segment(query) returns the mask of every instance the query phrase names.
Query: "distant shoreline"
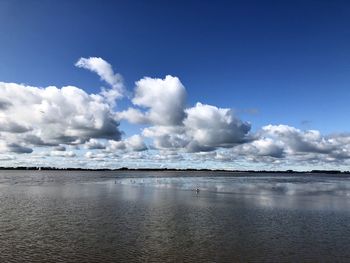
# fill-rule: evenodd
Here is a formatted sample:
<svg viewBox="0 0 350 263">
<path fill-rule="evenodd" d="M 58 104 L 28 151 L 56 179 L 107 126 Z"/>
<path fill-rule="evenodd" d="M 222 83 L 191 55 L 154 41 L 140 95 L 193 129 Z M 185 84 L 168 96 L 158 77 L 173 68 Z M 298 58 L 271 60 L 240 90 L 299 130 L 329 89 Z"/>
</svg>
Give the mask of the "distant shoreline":
<svg viewBox="0 0 350 263">
<path fill-rule="evenodd" d="M 125 167 L 113 169 L 103 168 L 98 169 L 78 168 L 68 168 L 46 167 L 27 167 L 21 166 L 19 167 L 0 167 L 0 170 L 30 170 L 30 171 L 34 170 L 55 171 L 143 171 L 156 172 L 160 171 L 193 172 L 217 172 L 240 173 L 278 173 L 299 174 L 303 174 L 307 173 L 312 174 L 350 174 L 350 171 L 330 170 L 317 170 L 305 171 L 283 170 L 235 170 L 213 169 L 194 169 L 190 168 L 186 169 L 164 168 L 129 168 Z"/>
</svg>

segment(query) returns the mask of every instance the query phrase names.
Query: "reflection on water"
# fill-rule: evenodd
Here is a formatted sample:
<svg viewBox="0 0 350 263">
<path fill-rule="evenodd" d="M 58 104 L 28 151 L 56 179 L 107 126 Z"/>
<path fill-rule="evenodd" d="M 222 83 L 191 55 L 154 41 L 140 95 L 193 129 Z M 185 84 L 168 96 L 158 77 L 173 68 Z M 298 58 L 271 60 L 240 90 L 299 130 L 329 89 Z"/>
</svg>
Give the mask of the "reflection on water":
<svg viewBox="0 0 350 263">
<path fill-rule="evenodd" d="M 156 178 L 152 177 L 140 178 L 121 178 L 116 180 L 115 183 L 132 186 L 141 187 L 150 187 L 160 189 L 170 189 L 194 191 L 200 189 L 201 196 L 207 195 L 212 197 L 212 194 L 237 194 L 236 198 L 242 198 L 247 199 L 259 206 L 303 209 L 307 208 L 312 209 L 336 209 L 345 210 L 350 209 L 350 181 L 346 178 L 333 177 L 281 176 L 261 176 L 255 177 L 251 176 L 245 177 L 168 177 Z"/>
<path fill-rule="evenodd" d="M 208 173 L 197 173 L 190 177 L 183 173 L 155 173 L 65 172 L 17 172 L 0 172 L 0 262 L 48 261 L 53 262 L 167 262 L 240 262 L 255 261 L 278 262 L 282 261 L 295 262 L 303 261 L 314 262 L 348 262 L 350 258 L 350 195 L 349 179 L 320 176 L 246 176 L 234 177 L 214 176 Z M 193 189 L 200 188 L 198 195 Z"/>
</svg>

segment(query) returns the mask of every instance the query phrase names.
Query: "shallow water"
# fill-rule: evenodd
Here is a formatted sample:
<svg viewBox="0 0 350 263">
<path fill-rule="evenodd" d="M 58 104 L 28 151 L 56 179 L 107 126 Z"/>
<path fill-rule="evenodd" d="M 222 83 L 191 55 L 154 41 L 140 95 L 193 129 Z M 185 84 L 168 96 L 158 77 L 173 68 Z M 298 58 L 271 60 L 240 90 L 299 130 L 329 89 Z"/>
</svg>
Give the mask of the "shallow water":
<svg viewBox="0 0 350 263">
<path fill-rule="evenodd" d="M 228 173 L 192 172 L 90 172 L 36 171 L 0 171 L 0 262 L 184 262 L 282 262 L 350 262 L 350 182 L 348 178 L 311 175 L 288 176 L 284 175 L 256 175 L 242 174 L 238 177 Z M 201 190 L 196 194 L 196 187 Z"/>
</svg>

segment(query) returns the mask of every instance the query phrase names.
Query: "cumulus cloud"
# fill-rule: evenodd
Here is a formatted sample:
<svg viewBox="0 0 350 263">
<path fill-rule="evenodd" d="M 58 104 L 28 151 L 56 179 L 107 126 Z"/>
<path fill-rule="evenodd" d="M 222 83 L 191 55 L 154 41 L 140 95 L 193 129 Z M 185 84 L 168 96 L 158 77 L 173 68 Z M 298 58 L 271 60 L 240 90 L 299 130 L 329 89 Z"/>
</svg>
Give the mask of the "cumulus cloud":
<svg viewBox="0 0 350 263">
<path fill-rule="evenodd" d="M 108 144 L 106 148 L 107 152 L 121 151 L 126 150 L 126 146 L 125 142 L 121 141 L 117 141 L 111 140 L 108 142 Z"/>
<path fill-rule="evenodd" d="M 27 147 L 24 145 L 17 143 L 8 143 L 4 141 L 0 140 L 0 153 L 15 153 L 19 154 L 28 153 L 32 153 L 33 151 L 31 148 Z"/>
<path fill-rule="evenodd" d="M 105 160 L 105 158 L 108 158 L 108 155 L 104 153 L 96 153 L 89 151 L 85 153 L 85 157 L 89 159 L 100 160 Z"/>
<path fill-rule="evenodd" d="M 19 144 L 13 143 L 11 143 L 7 145 L 7 148 L 9 152 L 20 153 L 31 153 L 33 150 L 30 148 Z"/>
<path fill-rule="evenodd" d="M 3 117 L 4 118 L 0 119 L 0 132 L 18 133 L 23 133 L 31 130 L 31 128 L 12 121 L 8 119 Z"/>
<path fill-rule="evenodd" d="M 121 133 L 118 128 L 119 124 L 115 116 L 115 112 L 113 109 L 115 99 L 122 96 L 123 84 L 121 76 L 114 73 L 111 67 L 107 62 L 100 58 L 92 58 L 86 59 L 82 58 L 77 62 L 77 66 L 88 69 L 95 72 L 112 87 L 109 89 L 104 89 L 98 94 L 88 94 L 82 89 L 72 86 L 67 86 L 60 88 L 52 86 L 44 88 L 25 85 L 21 84 L 0 82 L 0 134 L 3 146 L 2 147 L 3 151 L 9 151 L 19 153 L 28 153 L 32 151 L 32 147 L 37 146 L 57 146 L 58 151 L 63 151 L 58 144 L 79 144 L 92 139 L 103 138 L 117 140 L 121 140 Z"/>
<path fill-rule="evenodd" d="M 186 134 L 186 130 L 184 126 L 164 126 L 158 125 L 160 126 L 154 126 L 148 127 L 143 130 L 143 135 L 146 137 L 151 138 L 153 139 L 154 147 L 158 149 L 162 149 L 171 148 L 176 149 L 180 148 L 184 148 L 189 144 L 190 140 L 187 136 Z"/>
<path fill-rule="evenodd" d="M 138 152 L 147 150 L 147 147 L 141 135 L 134 135 L 122 141 L 119 141 L 109 140 L 108 143 L 106 150 L 109 152 L 120 151 L 131 151 Z"/>
<path fill-rule="evenodd" d="M 56 157 L 60 157 L 71 158 L 76 157 L 76 153 L 75 153 L 72 151 L 51 151 L 50 154 L 50 156 Z"/>
<path fill-rule="evenodd" d="M 270 138 L 260 138 L 258 139 L 251 142 L 252 143 L 243 144 L 235 148 L 234 151 L 238 154 L 240 154 L 248 156 L 268 156 L 276 158 L 282 158 L 286 155 L 285 154 L 284 144 L 279 141 L 275 141 Z"/>
<path fill-rule="evenodd" d="M 106 145 L 104 143 L 97 139 L 91 138 L 90 140 L 85 143 L 85 147 L 88 149 L 105 149 L 106 147 Z"/>
<path fill-rule="evenodd" d="M 216 165 L 237 163 L 241 165 L 258 164 L 264 167 L 275 167 L 288 164 L 310 165 L 329 164 L 350 164 L 350 134 L 338 134 L 324 135 L 318 130 L 302 130 L 286 125 L 266 125 L 254 132 L 251 131 L 251 124 L 240 119 L 234 110 L 198 102 L 194 106 L 188 105 L 186 89 L 178 77 L 168 75 L 163 78 L 144 77 L 135 83 L 134 95 L 131 100 L 132 106 L 122 111 L 116 111 L 116 100 L 123 98 L 125 91 L 123 80 L 120 74 L 114 72 L 111 65 L 100 57 L 80 58 L 75 65 L 95 73 L 107 84 L 108 88 L 102 88 L 98 94 L 89 94 L 81 88 L 70 86 L 59 88 L 54 86 L 44 87 L 35 87 L 22 84 L 0 82 L 0 154 L 14 160 L 13 155 L 23 160 L 30 156 L 40 159 L 46 157 L 52 160 L 71 157 L 69 163 L 88 163 L 84 158 L 101 163 L 114 164 L 117 159 L 119 164 L 132 164 L 138 166 L 178 165 L 184 167 L 190 162 L 206 168 L 210 162 Z M 143 124 L 141 133 L 122 139 L 122 133 L 119 129 L 119 122 L 124 120 L 136 124 Z M 44 155 L 29 154 L 37 151 L 37 147 L 45 147 Z M 79 151 L 70 151 L 76 146 Z"/>
<path fill-rule="evenodd" d="M 169 148 L 178 149 L 182 148 L 186 151 L 190 152 L 207 151 L 211 151 L 221 147 L 232 147 L 236 145 L 241 144 L 250 140 L 248 133 L 250 130 L 250 124 L 241 120 L 234 116 L 232 110 L 199 103 L 198 103 L 193 107 L 185 109 L 185 117 L 180 125 L 169 126 L 159 125 L 148 127 L 143 130 L 143 135 L 146 137 L 153 138 L 155 147 L 159 149 Z"/>
<path fill-rule="evenodd" d="M 186 90 L 178 78 L 168 75 L 163 79 L 146 77 L 136 82 L 135 93 L 134 97 L 132 100 L 133 104 L 147 109 L 147 111 L 143 114 L 139 111 L 135 109 L 130 109 L 121 113 L 120 117 L 128 120 L 133 123 L 149 123 L 155 125 L 181 125 L 182 122 L 185 116 L 184 110 L 186 97 Z"/>
<path fill-rule="evenodd" d="M 147 150 L 147 147 L 143 139 L 140 135 L 133 135 L 125 140 L 125 141 L 127 148 L 132 149 L 132 151 L 138 151 L 136 152 Z"/>
<path fill-rule="evenodd" d="M 133 124 L 147 124 L 151 121 L 149 119 L 144 113 L 137 109 L 133 108 L 127 108 L 129 109 L 119 112 L 116 113 L 116 116 L 118 120 L 122 120 L 124 119 Z"/>
<path fill-rule="evenodd" d="M 249 138 L 250 124 L 242 121 L 235 116 L 232 110 L 224 108 L 220 108 L 210 105 L 198 103 L 193 107 L 186 108 L 186 89 L 178 78 L 168 75 L 163 79 L 146 77 L 136 82 L 134 98 L 132 100 L 133 104 L 146 110 L 142 111 L 137 108 L 130 108 L 117 114 L 118 119 L 125 119 L 132 123 L 149 124 L 150 126 L 143 129 L 142 134 L 146 137 L 153 139 L 153 146 L 158 149 L 177 149 L 190 152 L 205 151 L 212 151 L 219 147 L 229 147 L 246 142 Z"/>
<path fill-rule="evenodd" d="M 17 140 L 23 141 L 26 144 L 36 146 L 57 146 L 57 142 L 47 142 L 49 141 L 44 142 L 39 136 L 29 133 L 25 133 L 23 136 L 19 136 L 13 137 Z M 8 135 L 7 137 L 9 137 Z"/>
<path fill-rule="evenodd" d="M 328 161 L 349 158 L 349 148 L 342 145 L 346 137 L 332 136 L 323 136 L 319 131 L 313 130 L 302 131 L 296 128 L 286 125 L 268 125 L 263 127 L 255 134 L 250 133 L 251 124 L 240 120 L 231 109 L 218 107 L 202 103 L 198 103 L 192 107 L 186 107 L 186 91 L 183 85 L 177 77 L 167 76 L 163 79 L 146 77 L 136 82 L 135 95 L 132 101 L 135 107 L 118 113 L 118 119 L 125 119 L 132 123 L 150 124 L 142 130 L 142 135 L 153 140 L 153 148 L 160 150 L 167 150 L 189 152 L 209 152 L 224 148 L 230 149 L 226 158 L 223 153 L 213 158 L 220 160 L 231 160 L 245 155 L 246 160 L 279 163 L 279 160 L 290 158 L 295 160 L 302 158 L 309 160 L 323 160 Z M 114 148 L 125 148 L 124 143 L 117 143 Z"/>
<path fill-rule="evenodd" d="M 335 134 L 326 136 L 315 130 L 308 130 L 304 131 L 287 125 L 268 125 L 261 128 L 255 135 L 255 140 L 235 147 L 229 152 L 236 158 L 244 157 L 247 161 L 266 163 L 273 163 L 283 165 L 287 163 L 297 165 L 321 165 L 327 163 L 334 163 L 339 164 L 350 159 L 350 134 Z"/>
<path fill-rule="evenodd" d="M 284 144 L 284 146 L 289 154 L 302 153 L 309 153 L 307 152 L 316 153 L 323 153 L 325 154 L 330 153 L 336 149 L 337 145 L 332 142 L 331 138 L 327 138 L 321 135 L 320 131 L 312 130 L 302 131 L 293 127 L 286 125 L 268 125 L 263 127 L 261 133 L 260 131 L 260 136 L 268 137 L 275 141 L 279 141 Z"/>
<path fill-rule="evenodd" d="M 6 108 L 6 111 L 0 111 L 0 132 L 2 132 L 2 137 L 8 141 L 15 143 L 25 143 L 35 145 L 48 145 L 69 144 L 78 140 L 83 142 L 92 138 L 105 138 L 117 140 L 121 139 L 121 133 L 118 128 L 119 123 L 115 120 L 114 113 L 110 105 L 98 94 L 88 94 L 83 90 L 76 87 L 70 86 L 59 88 L 52 86 L 46 88 L 42 88 L 27 86 L 21 84 L 0 82 L 0 93 L 2 97 L 11 102 L 11 107 Z"/>
<path fill-rule="evenodd" d="M 66 151 L 66 147 L 62 145 L 58 145 L 60 146 L 56 146 L 52 149 L 55 151 Z"/>
<path fill-rule="evenodd" d="M 89 70 L 98 74 L 103 81 L 110 85 L 111 89 L 103 89 L 101 93 L 105 98 L 107 98 L 110 103 L 114 104 L 115 100 L 122 97 L 124 92 L 124 88 L 123 79 L 120 74 L 114 72 L 111 65 L 106 61 L 99 57 L 95 57 L 85 58 L 81 57 L 76 63 L 75 66 Z"/>
<path fill-rule="evenodd" d="M 214 106 L 198 103 L 195 106 L 186 110 L 187 116 L 184 122 L 188 135 L 196 142 L 200 145 L 208 147 L 230 147 L 237 144 L 240 144 L 247 141 L 248 139 L 247 135 L 251 128 L 250 124 L 242 121 L 234 116 L 232 110 L 225 108 L 219 108 Z"/>
</svg>

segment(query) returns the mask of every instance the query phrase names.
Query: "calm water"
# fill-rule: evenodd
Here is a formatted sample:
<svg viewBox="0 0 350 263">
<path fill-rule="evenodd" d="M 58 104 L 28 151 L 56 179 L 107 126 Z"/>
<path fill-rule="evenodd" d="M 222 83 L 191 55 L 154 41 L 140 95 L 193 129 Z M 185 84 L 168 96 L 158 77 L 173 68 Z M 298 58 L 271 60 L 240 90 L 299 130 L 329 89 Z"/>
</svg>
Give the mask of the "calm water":
<svg viewBox="0 0 350 263">
<path fill-rule="evenodd" d="M 255 176 L 244 174 L 233 177 L 226 173 L 199 173 L 169 172 L 165 173 L 119 172 L 88 172 L 0 171 L 0 262 L 186 262 L 284 262 L 350 262 L 350 179 L 341 177 L 268 175 Z M 194 188 L 200 188 L 200 193 L 195 193 Z"/>
</svg>

